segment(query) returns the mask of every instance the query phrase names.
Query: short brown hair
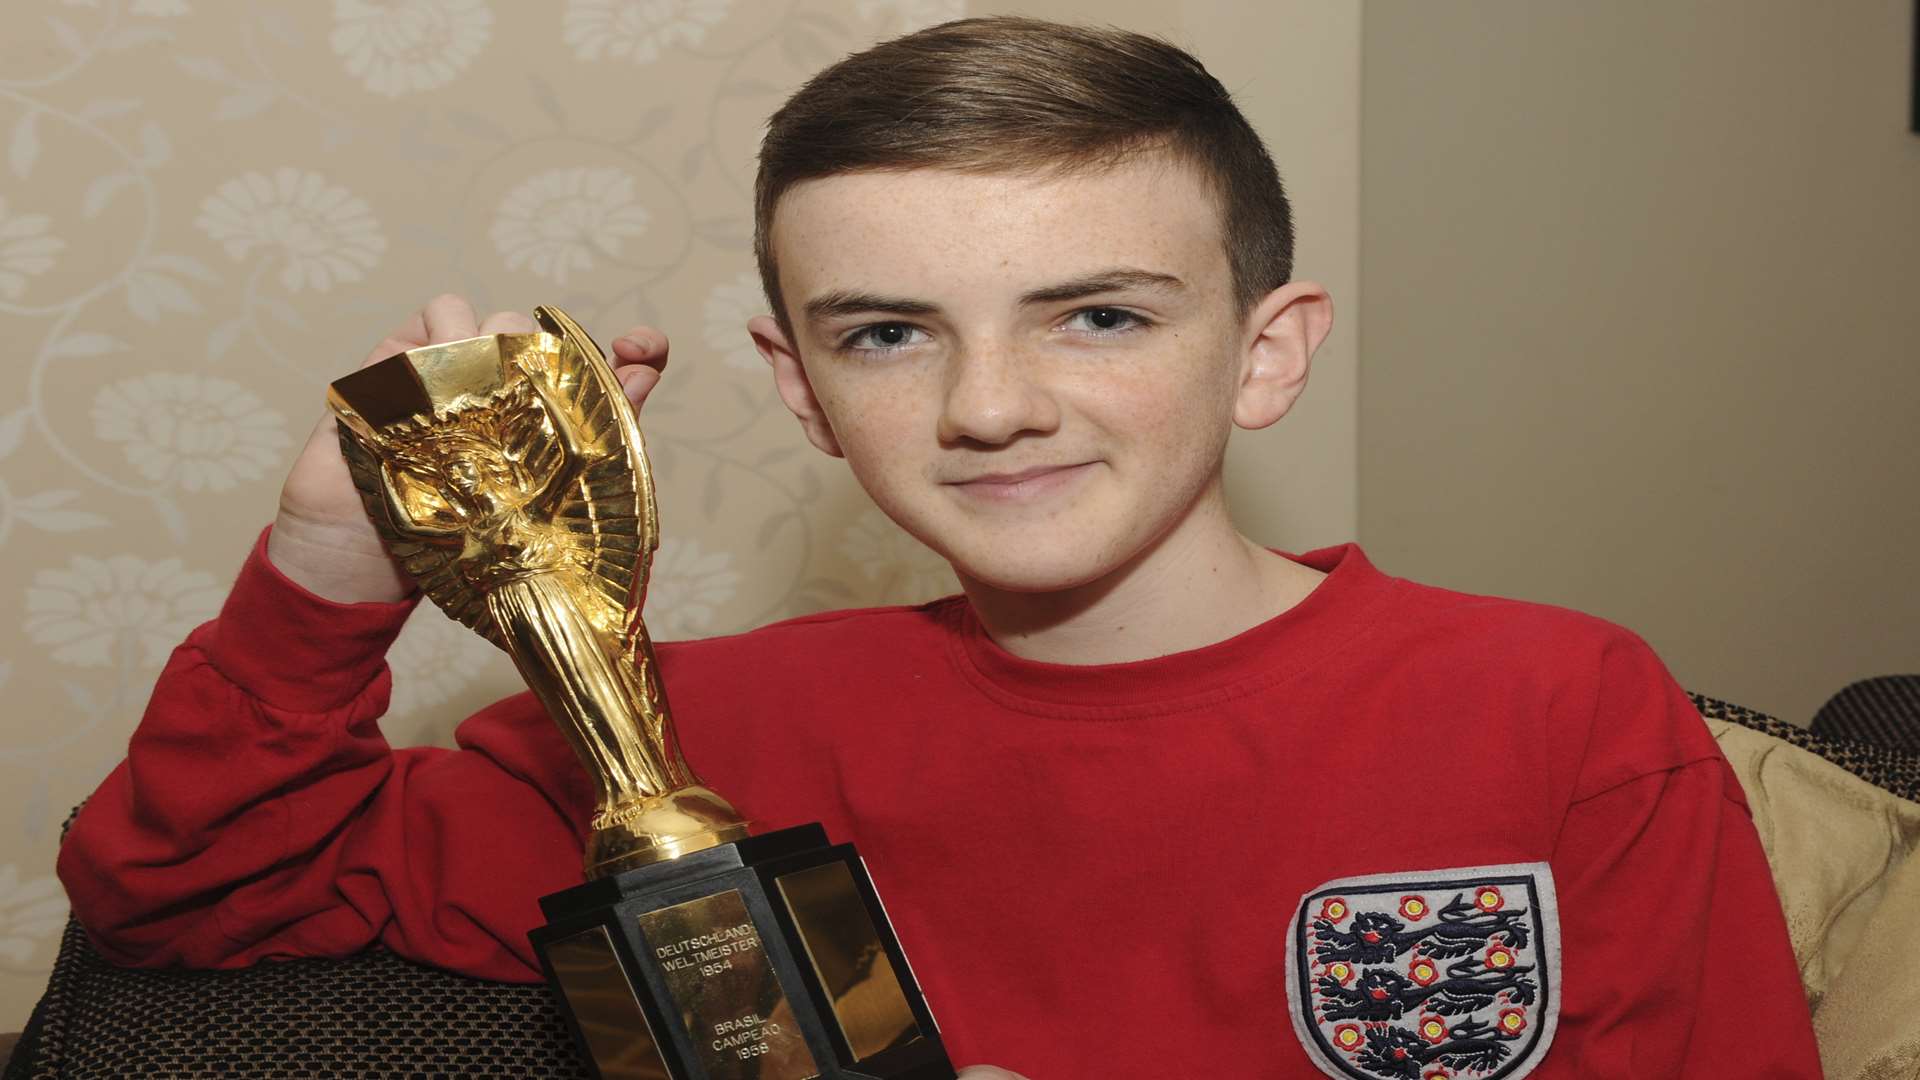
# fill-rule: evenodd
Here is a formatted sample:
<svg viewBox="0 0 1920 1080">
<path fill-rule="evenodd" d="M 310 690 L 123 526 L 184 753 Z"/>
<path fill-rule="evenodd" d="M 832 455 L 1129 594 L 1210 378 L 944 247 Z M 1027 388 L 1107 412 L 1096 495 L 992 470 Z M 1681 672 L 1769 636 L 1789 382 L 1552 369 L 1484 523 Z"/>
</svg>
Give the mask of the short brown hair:
<svg viewBox="0 0 1920 1080">
<path fill-rule="evenodd" d="M 793 340 L 794 330 L 785 310 L 770 235 L 775 207 L 786 190 L 803 181 L 851 172 L 941 168 L 973 173 L 1070 172 L 1110 167 L 1136 153 L 1165 150 L 1197 167 L 1218 199 L 1238 318 L 1291 277 L 1293 237 L 1290 208 L 1278 172 L 1259 138 L 1220 83 L 1191 54 L 1162 39 L 1109 27 L 1073 26 L 1024 17 L 1004 16 L 956 20 L 893 39 L 846 58 L 809 79 L 770 119 L 761 147 L 756 185 L 755 255 L 764 290 L 782 329 Z"/>
</svg>

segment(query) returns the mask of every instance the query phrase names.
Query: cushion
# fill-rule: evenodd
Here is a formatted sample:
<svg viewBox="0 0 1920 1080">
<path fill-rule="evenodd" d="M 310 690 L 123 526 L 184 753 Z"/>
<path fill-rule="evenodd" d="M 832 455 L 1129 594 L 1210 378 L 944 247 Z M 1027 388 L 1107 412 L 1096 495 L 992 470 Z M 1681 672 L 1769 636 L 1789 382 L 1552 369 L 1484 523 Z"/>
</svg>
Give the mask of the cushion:
<svg viewBox="0 0 1920 1080">
<path fill-rule="evenodd" d="M 1810 1003 L 1817 1005 L 1862 938 L 1865 924 L 1885 898 L 1890 877 L 1920 843 L 1920 805 L 1878 788 L 1810 752 L 1767 734 L 1709 717 L 1708 723 L 1743 786 L 1773 875 Z"/>
<path fill-rule="evenodd" d="M 1703 715 L 1744 788 L 1780 899 L 1811 1010 L 1824 1068 L 1830 1080 L 1920 1079 L 1920 970 L 1912 944 L 1920 906 L 1920 805 L 1873 784 L 1795 742 L 1831 749 L 1827 741 L 1795 729 L 1777 734 L 1728 721 L 1722 709 L 1702 707 Z M 1852 763 L 1891 780 L 1912 774 L 1916 761 L 1875 754 Z"/>
</svg>

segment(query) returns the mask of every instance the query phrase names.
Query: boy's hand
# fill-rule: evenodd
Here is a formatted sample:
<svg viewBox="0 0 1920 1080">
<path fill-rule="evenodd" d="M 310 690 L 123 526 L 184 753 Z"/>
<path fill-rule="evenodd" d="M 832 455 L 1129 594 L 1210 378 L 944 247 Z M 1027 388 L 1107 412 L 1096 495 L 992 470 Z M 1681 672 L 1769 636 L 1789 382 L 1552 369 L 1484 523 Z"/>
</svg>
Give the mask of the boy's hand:
<svg viewBox="0 0 1920 1080">
<path fill-rule="evenodd" d="M 339 448 L 335 421 L 329 412 L 316 426 L 293 465 L 281 492 L 278 514 L 268 540 L 267 557 L 281 573 L 313 593 L 338 602 L 391 602 L 408 596 L 416 587 L 389 558 L 366 514 Z M 451 294 L 436 297 L 372 349 L 361 367 L 410 349 L 488 334 L 534 332 L 538 327 L 528 315 L 502 311 L 479 321 L 467 300 Z M 642 325 L 614 341 L 610 361 L 629 398 L 637 410 L 658 380 L 667 360 L 668 343 L 663 333 Z"/>
<path fill-rule="evenodd" d="M 965 1068 L 958 1073 L 957 1080 L 1027 1080 L 1018 1074 L 992 1066 L 977 1065 Z"/>
</svg>

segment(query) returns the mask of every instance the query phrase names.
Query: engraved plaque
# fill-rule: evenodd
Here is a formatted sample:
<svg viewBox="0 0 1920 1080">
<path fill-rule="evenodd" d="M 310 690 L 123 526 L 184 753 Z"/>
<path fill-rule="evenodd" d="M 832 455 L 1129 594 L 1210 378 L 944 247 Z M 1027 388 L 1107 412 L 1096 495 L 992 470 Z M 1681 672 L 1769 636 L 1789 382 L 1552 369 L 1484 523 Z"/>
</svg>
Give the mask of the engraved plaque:
<svg viewBox="0 0 1920 1080">
<path fill-rule="evenodd" d="M 663 973 L 696 1054 L 711 1080 L 809 1080 L 819 1069 L 805 1043 L 789 1003 L 738 890 L 729 890 L 637 916 L 638 925 Z"/>
<path fill-rule="evenodd" d="M 619 961 L 607 929 L 602 926 L 550 943 L 545 951 L 552 970 L 604 1080 L 668 1080 L 669 1073 L 656 1048 L 655 1036 L 637 1003 L 633 987 Z"/>
<path fill-rule="evenodd" d="M 782 875 L 776 884 L 791 913 L 817 977 L 830 998 L 832 1009 L 856 1061 L 919 1037 L 921 1032 L 847 864 L 837 861 Z"/>
</svg>

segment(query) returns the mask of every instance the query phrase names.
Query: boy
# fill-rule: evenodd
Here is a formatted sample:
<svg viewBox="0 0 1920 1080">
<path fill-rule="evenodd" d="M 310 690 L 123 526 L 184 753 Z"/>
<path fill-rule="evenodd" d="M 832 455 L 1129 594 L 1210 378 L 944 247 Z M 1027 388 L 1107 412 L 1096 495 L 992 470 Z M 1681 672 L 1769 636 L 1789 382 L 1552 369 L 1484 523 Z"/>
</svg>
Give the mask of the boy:
<svg viewBox="0 0 1920 1080">
<path fill-rule="evenodd" d="M 1684 696 L 1646 646 L 1627 632 L 1567 611 L 1448 593 L 1381 575 L 1353 545 L 1290 557 L 1268 551 L 1233 530 L 1219 479 L 1228 430 L 1276 423 L 1296 401 L 1332 316 L 1324 289 L 1292 278 L 1290 212 L 1271 161 L 1220 85 L 1183 51 L 1133 34 L 986 18 L 938 26 L 851 57 L 811 80 L 768 124 L 757 192 L 756 252 L 773 312 L 747 326 L 810 443 L 846 462 L 882 510 L 952 563 L 965 594 L 913 608 L 833 612 L 658 651 L 688 759 L 764 830 L 815 820 L 864 850 L 957 1061 L 992 1059 L 1040 1080 L 1073 1076 L 1818 1076 L 1810 1026 L 1771 881 L 1737 784 Z M 122 962 L 231 966 L 277 956 L 348 953 L 376 941 L 411 957 L 486 977 L 531 980 L 535 898 L 575 883 L 592 791 L 554 725 L 525 694 L 493 705 L 462 725 L 459 752 L 389 749 L 375 726 L 388 690 L 382 656 L 413 600 L 372 536 L 324 422 L 289 475 L 279 515 L 243 568 L 225 609 L 174 655 L 124 764 L 78 817 L 60 858 L 61 875 L 103 951 Z M 531 325 L 442 296 L 371 354 Z M 644 327 L 613 344 L 622 379 L 637 402 L 657 380 L 666 341 Z"/>
</svg>

